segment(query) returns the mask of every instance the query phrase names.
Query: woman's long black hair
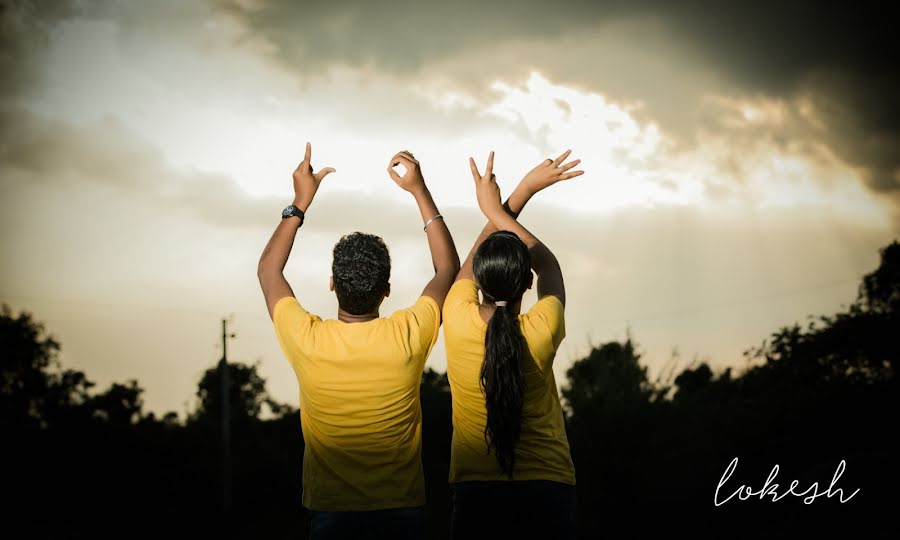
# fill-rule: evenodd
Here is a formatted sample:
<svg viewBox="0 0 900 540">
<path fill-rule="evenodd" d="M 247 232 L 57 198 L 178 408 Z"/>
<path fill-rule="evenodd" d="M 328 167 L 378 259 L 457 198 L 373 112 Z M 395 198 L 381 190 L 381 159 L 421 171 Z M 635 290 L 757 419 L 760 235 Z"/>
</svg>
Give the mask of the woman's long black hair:
<svg viewBox="0 0 900 540">
<path fill-rule="evenodd" d="M 487 302 L 508 301 L 509 306 L 497 306 L 487 326 L 485 341 L 485 351 L 481 374 L 481 384 L 486 400 L 487 417 L 485 437 L 489 452 L 494 451 L 501 470 L 511 478 L 514 464 L 514 452 L 520 436 L 525 389 L 521 369 L 524 342 L 517 318 L 510 310 L 511 305 L 516 303 L 530 284 L 531 272 L 531 259 L 526 245 L 513 232 L 499 231 L 490 235 L 478 248 L 473 259 L 474 276 Z"/>
</svg>

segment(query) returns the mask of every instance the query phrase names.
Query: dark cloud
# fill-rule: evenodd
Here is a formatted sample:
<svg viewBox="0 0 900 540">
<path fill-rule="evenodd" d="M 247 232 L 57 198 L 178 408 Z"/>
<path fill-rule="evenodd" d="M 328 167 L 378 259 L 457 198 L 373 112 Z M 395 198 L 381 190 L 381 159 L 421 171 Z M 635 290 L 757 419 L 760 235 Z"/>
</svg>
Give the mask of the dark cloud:
<svg viewBox="0 0 900 540">
<path fill-rule="evenodd" d="M 0 0 L 0 73 L 4 74 L 0 80 L 0 96 L 5 102 L 26 94 L 38 82 L 33 71 L 34 63 L 42 50 L 46 47 L 49 28 L 56 22 L 70 15 L 73 11 L 67 2 L 51 2 L 37 3 L 9 0 Z"/>
<path fill-rule="evenodd" d="M 645 17 L 665 23 L 665 28 L 748 87 L 766 89 L 776 93 L 788 93 L 811 71 L 836 68 L 843 71 L 874 74 L 894 74 L 897 58 L 892 35 L 897 22 L 897 9 L 884 2 L 856 1 L 851 9 L 842 4 L 806 0 L 794 1 L 719 2 L 714 0 L 671 2 L 663 0 L 622 2 L 614 0 L 587 1 L 567 0 L 551 3 L 538 0 L 526 0 L 513 3 L 472 0 L 426 3 L 415 0 L 397 0 L 375 3 L 362 0 L 319 3 L 238 1 L 220 2 L 225 9 L 244 18 L 252 28 L 267 36 L 300 71 L 339 61 L 355 64 L 371 63 L 381 70 L 416 71 L 425 63 L 466 48 L 479 49 L 500 41 L 519 37 L 541 42 L 600 27 L 613 20 L 631 17 Z"/>
<path fill-rule="evenodd" d="M 275 47 L 277 57 L 292 70 L 308 77 L 335 63 L 365 66 L 380 71 L 413 76 L 434 62 L 468 53 L 476 63 L 480 52 L 509 43 L 567 44 L 564 56 L 555 59 L 509 53 L 497 64 L 472 68 L 473 74 L 536 67 L 559 76 L 559 80 L 587 83 L 592 89 L 623 98 L 646 99 L 651 115 L 669 124 L 664 127 L 685 137 L 691 129 L 684 105 L 696 105 L 697 89 L 656 65 L 657 75 L 625 73 L 642 71 L 641 63 L 620 65 L 619 72 L 605 73 L 597 67 L 604 51 L 582 47 L 620 21 L 643 21 L 633 29 L 631 38 L 650 43 L 664 60 L 678 61 L 676 49 L 684 50 L 722 82 L 721 91 L 786 98 L 809 96 L 828 131 L 822 136 L 837 155 L 862 170 L 865 181 L 876 192 L 900 191 L 900 116 L 898 55 L 893 36 L 898 22 L 896 3 L 877 2 L 831 3 L 811 0 L 793 1 L 717 2 L 620 1 L 500 2 L 467 1 L 426 4 L 412 0 L 396 0 L 391 3 L 358 1 L 307 4 L 285 1 L 261 3 L 224 1 L 222 8 L 245 22 L 251 30 Z M 630 89 L 621 87 L 620 77 L 632 82 Z M 673 77 L 668 85 L 658 77 Z"/>
</svg>

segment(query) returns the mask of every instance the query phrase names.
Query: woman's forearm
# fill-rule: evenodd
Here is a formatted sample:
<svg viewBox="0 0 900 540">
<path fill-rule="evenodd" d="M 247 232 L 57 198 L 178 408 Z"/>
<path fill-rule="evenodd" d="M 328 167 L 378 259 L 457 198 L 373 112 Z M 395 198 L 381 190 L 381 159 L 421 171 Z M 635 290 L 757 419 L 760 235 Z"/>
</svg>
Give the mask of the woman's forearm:
<svg viewBox="0 0 900 540">
<path fill-rule="evenodd" d="M 518 217 L 533 194 L 527 187 L 520 183 L 502 206 L 508 214 L 514 218 Z M 489 219 L 474 243 L 468 255 L 461 268 L 457 279 L 467 278 L 471 279 L 473 275 L 472 266 L 474 255 L 478 248 L 488 237 L 499 229 L 490 221 L 490 220 Z"/>
</svg>

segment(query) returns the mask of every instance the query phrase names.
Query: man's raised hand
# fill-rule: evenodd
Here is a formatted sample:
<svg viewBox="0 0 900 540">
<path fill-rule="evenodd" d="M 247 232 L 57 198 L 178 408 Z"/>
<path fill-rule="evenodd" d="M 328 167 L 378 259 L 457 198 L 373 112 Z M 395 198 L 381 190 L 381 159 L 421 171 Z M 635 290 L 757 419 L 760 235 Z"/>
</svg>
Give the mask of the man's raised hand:
<svg viewBox="0 0 900 540">
<path fill-rule="evenodd" d="M 331 167 L 326 167 L 313 174 L 311 162 L 311 145 L 307 141 L 304 159 L 298 166 L 293 173 L 293 182 L 295 194 L 294 205 L 299 207 L 304 213 L 312 201 L 322 181 L 326 175 L 336 171 Z"/>
</svg>

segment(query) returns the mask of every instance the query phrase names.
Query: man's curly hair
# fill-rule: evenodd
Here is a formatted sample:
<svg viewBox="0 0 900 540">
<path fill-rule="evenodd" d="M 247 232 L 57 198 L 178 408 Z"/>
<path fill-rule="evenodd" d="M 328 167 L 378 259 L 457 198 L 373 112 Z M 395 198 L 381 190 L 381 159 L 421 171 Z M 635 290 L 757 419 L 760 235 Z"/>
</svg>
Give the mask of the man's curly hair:
<svg viewBox="0 0 900 540">
<path fill-rule="evenodd" d="M 374 312 L 378 306 L 383 294 L 388 288 L 391 263 L 388 248 L 380 237 L 360 232 L 355 232 L 341 237 L 334 247 L 332 270 L 335 291 L 341 308 L 350 314 L 361 315 Z"/>
</svg>

